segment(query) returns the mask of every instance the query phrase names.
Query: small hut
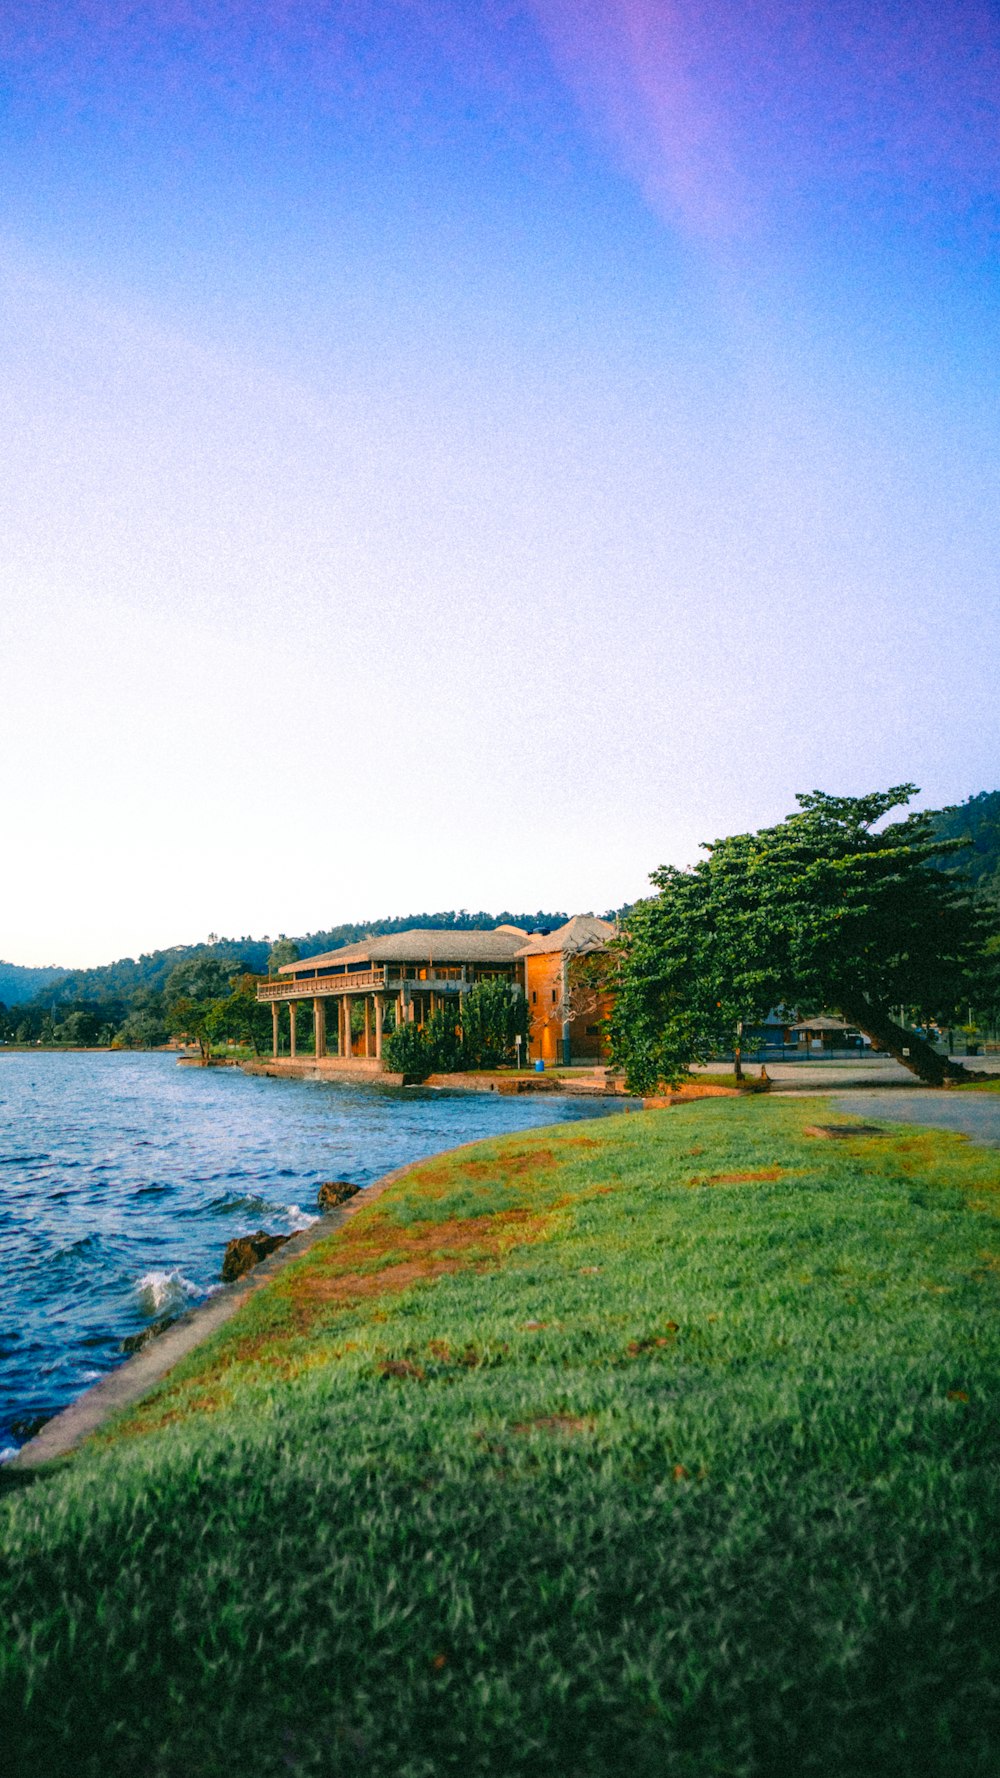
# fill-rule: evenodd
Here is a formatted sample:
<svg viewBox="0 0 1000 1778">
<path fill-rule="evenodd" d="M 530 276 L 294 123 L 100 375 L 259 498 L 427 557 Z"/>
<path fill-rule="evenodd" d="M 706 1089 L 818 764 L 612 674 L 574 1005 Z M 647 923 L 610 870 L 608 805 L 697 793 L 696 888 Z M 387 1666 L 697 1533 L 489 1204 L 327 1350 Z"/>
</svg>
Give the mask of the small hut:
<svg viewBox="0 0 1000 1778">
<path fill-rule="evenodd" d="M 791 1027 L 791 1035 L 798 1046 L 812 1053 L 820 1054 L 840 1049 L 856 1050 L 862 1046 L 863 1040 L 859 1031 L 838 1018 L 828 1015 L 819 1014 L 803 1020 Z"/>
</svg>

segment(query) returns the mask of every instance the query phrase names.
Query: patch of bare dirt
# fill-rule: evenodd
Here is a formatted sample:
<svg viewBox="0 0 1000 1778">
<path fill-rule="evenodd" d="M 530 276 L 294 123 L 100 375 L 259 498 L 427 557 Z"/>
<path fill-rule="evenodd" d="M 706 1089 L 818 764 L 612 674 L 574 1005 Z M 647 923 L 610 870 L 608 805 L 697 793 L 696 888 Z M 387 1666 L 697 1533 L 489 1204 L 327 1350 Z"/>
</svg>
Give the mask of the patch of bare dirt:
<svg viewBox="0 0 1000 1778">
<path fill-rule="evenodd" d="M 698 1176 L 691 1179 L 688 1184 L 695 1187 L 708 1187 L 722 1185 L 762 1182 L 774 1182 L 784 1175 L 787 1170 L 779 1166 L 748 1171 L 724 1173 L 706 1176 Z"/>
<path fill-rule="evenodd" d="M 400 1226 L 385 1218 L 373 1218 L 351 1229 L 320 1262 L 289 1275 L 282 1285 L 294 1304 L 299 1325 L 308 1324 L 320 1308 L 346 1308 L 374 1298 L 394 1294 L 466 1268 L 487 1269 L 500 1263 L 512 1248 L 544 1238 L 550 1219 L 522 1207 L 486 1216 L 448 1219 L 441 1222 Z"/>
<path fill-rule="evenodd" d="M 628 1357 L 637 1357 L 654 1350 L 668 1347 L 672 1344 L 680 1326 L 674 1321 L 665 1322 L 663 1332 L 646 1336 L 630 1341 L 625 1349 Z"/>
<path fill-rule="evenodd" d="M 413 1172 L 412 1182 L 422 1194 L 436 1200 L 467 1184 L 483 1181 L 492 1184 L 507 1184 L 559 1164 L 561 1158 L 548 1146 L 513 1152 L 492 1160 L 470 1158 L 459 1162 L 428 1163 Z"/>
<path fill-rule="evenodd" d="M 882 1137 L 889 1134 L 884 1128 L 868 1124 L 860 1124 L 848 1125 L 812 1125 L 804 1126 L 803 1133 L 810 1137 L 829 1140 L 839 1140 L 862 1137 Z"/>
<path fill-rule="evenodd" d="M 516 1434 L 527 1435 L 536 1432 L 542 1432 L 565 1436 L 576 1436 L 594 1431 L 596 1423 L 592 1417 L 582 1417 L 565 1414 L 554 1414 L 535 1417 L 526 1421 L 512 1424 L 511 1430 Z"/>
</svg>

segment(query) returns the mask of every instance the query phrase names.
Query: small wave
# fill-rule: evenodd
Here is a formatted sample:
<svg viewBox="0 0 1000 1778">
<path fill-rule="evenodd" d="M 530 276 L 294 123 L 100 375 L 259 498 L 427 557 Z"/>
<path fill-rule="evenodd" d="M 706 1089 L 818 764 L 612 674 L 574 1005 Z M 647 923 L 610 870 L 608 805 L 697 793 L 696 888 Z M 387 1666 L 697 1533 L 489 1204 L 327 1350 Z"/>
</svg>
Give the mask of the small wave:
<svg viewBox="0 0 1000 1778">
<path fill-rule="evenodd" d="M 142 1308 L 148 1314 L 156 1314 L 168 1304 L 175 1304 L 183 1300 L 200 1297 L 203 1293 L 198 1285 L 185 1277 L 177 1267 L 170 1271 L 152 1270 L 141 1277 L 135 1287 Z"/>
<path fill-rule="evenodd" d="M 317 1215 L 303 1211 L 299 1205 L 293 1203 L 285 1207 L 284 1213 L 293 1231 L 300 1231 L 311 1226 L 320 1219 Z"/>
<path fill-rule="evenodd" d="M 48 1161 L 52 1158 L 49 1153 L 18 1153 L 12 1155 L 0 1156 L 0 1166 L 9 1165 L 27 1164 Z"/>
<path fill-rule="evenodd" d="M 20 1447 L 16 1446 L 5 1446 L 0 1449 L 0 1466 L 9 1463 L 12 1459 L 18 1455 Z"/>
<path fill-rule="evenodd" d="M 57 1249 L 48 1256 L 48 1263 L 61 1264 L 99 1250 L 102 1244 L 100 1235 L 92 1231 Z"/>
<path fill-rule="evenodd" d="M 245 1214 L 253 1216 L 262 1216 L 278 1212 L 284 1207 L 258 1195 L 224 1195 L 213 1200 L 203 1208 L 202 1213 L 223 1215 L 234 1214 Z"/>
</svg>

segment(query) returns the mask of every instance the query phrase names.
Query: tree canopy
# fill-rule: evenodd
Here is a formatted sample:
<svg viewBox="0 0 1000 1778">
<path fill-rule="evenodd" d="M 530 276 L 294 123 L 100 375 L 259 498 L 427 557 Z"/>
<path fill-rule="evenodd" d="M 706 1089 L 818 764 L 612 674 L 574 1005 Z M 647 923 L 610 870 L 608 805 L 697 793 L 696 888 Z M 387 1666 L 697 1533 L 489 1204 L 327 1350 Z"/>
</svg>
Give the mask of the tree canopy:
<svg viewBox="0 0 1000 1778">
<path fill-rule="evenodd" d="M 690 873 L 665 867 L 651 875 L 658 894 L 635 905 L 625 922 L 620 947 L 619 991 L 612 1022 L 612 1056 L 638 1090 L 678 1077 L 694 1060 L 713 1051 L 743 1022 L 758 1022 L 775 1006 L 834 1010 L 928 1081 L 963 1073 L 893 1017 L 900 1005 L 919 1009 L 924 1022 L 949 1017 L 983 956 L 984 930 L 962 879 L 936 867 L 963 846 L 962 839 L 941 840 L 928 813 L 914 813 L 882 826 L 890 811 L 909 802 L 917 787 L 904 784 L 856 798 L 815 792 L 797 797 L 799 810 L 773 827 L 716 841 Z"/>
</svg>

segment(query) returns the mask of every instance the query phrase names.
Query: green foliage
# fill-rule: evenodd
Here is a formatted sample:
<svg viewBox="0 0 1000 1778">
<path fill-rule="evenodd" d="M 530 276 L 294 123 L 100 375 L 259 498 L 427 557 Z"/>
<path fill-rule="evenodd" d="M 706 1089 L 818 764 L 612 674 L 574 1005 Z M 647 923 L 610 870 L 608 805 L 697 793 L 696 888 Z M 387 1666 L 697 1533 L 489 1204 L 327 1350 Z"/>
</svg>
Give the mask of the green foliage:
<svg viewBox="0 0 1000 1778">
<path fill-rule="evenodd" d="M 149 1010 L 140 1009 L 130 1013 L 114 1033 L 113 1042 L 115 1048 L 140 1049 L 155 1047 L 166 1042 L 169 1033 L 164 1016 Z"/>
<path fill-rule="evenodd" d="M 164 985 L 164 998 L 168 1011 L 178 1001 L 194 1001 L 200 1003 L 227 996 L 231 980 L 237 971 L 237 962 L 233 959 L 220 959 L 211 955 L 204 954 L 184 960 L 173 968 Z"/>
<path fill-rule="evenodd" d="M 463 1071 L 502 1066 L 516 1060 L 516 1035 L 526 1038 L 529 1013 L 523 995 L 513 992 L 508 980 L 497 978 L 478 982 L 462 997 L 461 1014 L 457 1005 L 450 1010 L 440 1007 L 421 1028 L 405 1023 L 385 1037 L 382 1052 L 389 1068 L 416 1080 L 426 1079 L 431 1073 Z"/>
<path fill-rule="evenodd" d="M 299 947 L 293 940 L 282 935 L 271 947 L 267 960 L 267 970 L 269 975 L 276 975 L 283 965 L 298 961 L 301 954 Z"/>
<path fill-rule="evenodd" d="M 834 797 L 818 792 L 798 797 L 799 811 L 773 828 L 727 838 L 707 847 L 709 856 L 687 874 L 668 868 L 652 873 L 659 895 L 632 908 L 619 951 L 621 988 L 612 1023 L 612 1055 L 638 1090 L 647 1089 L 658 1064 L 669 1081 L 741 1020 L 752 1023 L 776 1005 L 822 1007 L 840 1014 L 930 1080 L 956 1071 L 910 1033 L 894 1024 L 891 1013 L 900 1003 L 921 1009 L 925 1019 L 948 1017 L 982 959 L 984 930 L 960 884 L 931 863 L 944 849 L 926 812 L 883 826 L 884 816 L 915 793 L 911 784 L 855 798 Z M 962 848 L 958 839 L 945 845 L 946 852 Z"/>
<path fill-rule="evenodd" d="M 258 1003 L 256 996 L 258 978 L 249 974 L 233 978 L 230 993 L 211 1002 L 206 1018 L 207 1035 L 212 1043 L 231 1041 L 249 1047 L 255 1055 L 270 1050 L 272 1038 L 271 1005 Z"/>
<path fill-rule="evenodd" d="M 264 1289 L 106 1442 L 2 1503 L 0 1701 L 7 1771 L 70 1778 L 328 1775 L 334 1778 L 613 1778 L 806 1778 L 983 1778 L 999 1765 L 1000 1648 L 993 1628 L 1000 1547 L 1000 1442 L 992 1406 L 1000 1380 L 996 1271 L 982 1258 L 998 1184 L 997 1156 L 957 1139 L 902 1130 L 876 1142 L 817 1143 L 802 1135 L 817 1102 L 724 1103 L 589 1123 L 586 1133 L 545 1130 L 433 1161 L 356 1218 L 349 1254 L 338 1234 Z M 460 1270 L 337 1300 L 330 1283 L 435 1240 Z M 521 1240 L 500 1260 L 455 1242 L 461 1220 L 487 1227 L 514 1210 Z"/>
<path fill-rule="evenodd" d="M 82 1046 L 91 1046 L 98 1043 L 106 1027 L 99 1013 L 94 1009 L 82 1008 L 69 1013 L 55 1026 L 55 1041 Z"/>
<path fill-rule="evenodd" d="M 529 1013 L 523 994 L 513 992 L 508 981 L 499 977 L 478 982 L 464 997 L 462 1008 L 462 1066 L 467 1069 L 490 1068 L 508 1064 L 516 1059 L 516 1037 L 527 1038 Z"/>
<path fill-rule="evenodd" d="M 934 837 L 944 841 L 965 840 L 969 843 L 963 852 L 939 854 L 934 861 L 940 868 L 955 871 L 972 885 L 978 897 L 1000 909 L 1000 790 L 978 794 L 957 805 L 951 805 L 933 814 L 931 818 Z"/>
<path fill-rule="evenodd" d="M 418 1081 L 426 1079 L 435 1069 L 435 1062 L 425 1034 L 417 1025 L 404 1022 L 383 1038 L 383 1058 L 389 1071 L 402 1073 L 412 1080 Z"/>
<path fill-rule="evenodd" d="M 124 958 L 98 968 L 68 972 L 59 971 L 55 979 L 48 981 L 38 997 L 42 1004 L 57 1007 L 82 1002 L 115 1008 L 119 1019 L 138 1007 L 141 997 L 161 995 L 170 976 L 179 964 L 204 958 L 215 959 L 222 964 L 228 976 L 242 971 L 265 972 L 269 945 L 265 942 L 247 938 L 236 940 L 221 939 L 193 946 L 178 946 L 141 955 L 138 959 Z"/>
<path fill-rule="evenodd" d="M 36 968 L 0 961 L 0 1005 L 23 1005 L 64 979 L 66 975 L 65 969 L 50 967 Z"/>
</svg>

